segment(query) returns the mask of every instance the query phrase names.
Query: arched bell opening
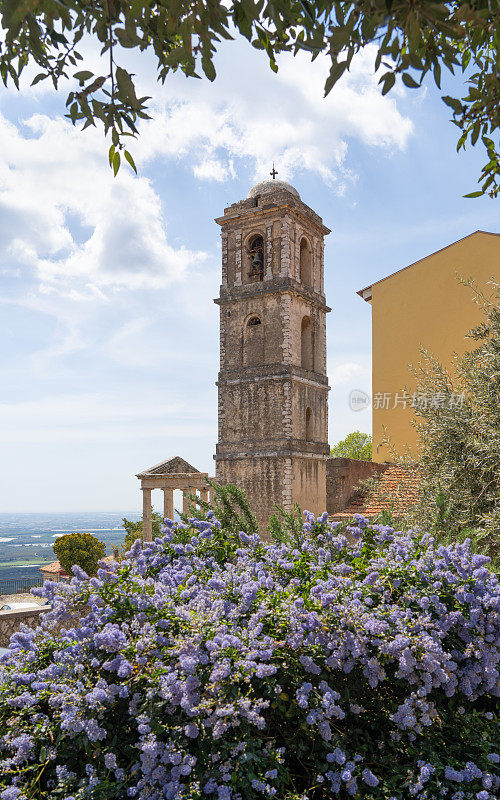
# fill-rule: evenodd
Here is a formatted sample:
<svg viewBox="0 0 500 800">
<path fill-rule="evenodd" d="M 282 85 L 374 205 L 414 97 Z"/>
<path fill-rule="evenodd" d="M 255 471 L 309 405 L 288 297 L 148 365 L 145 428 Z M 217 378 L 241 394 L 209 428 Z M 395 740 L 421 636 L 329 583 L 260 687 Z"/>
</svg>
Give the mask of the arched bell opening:
<svg viewBox="0 0 500 800">
<path fill-rule="evenodd" d="M 313 352 L 312 329 L 311 318 L 308 316 L 304 316 L 301 325 L 301 368 L 308 370 L 314 370 L 313 361 Z"/>
<path fill-rule="evenodd" d="M 264 241 L 262 235 L 256 235 L 250 239 L 247 252 L 248 260 L 248 277 L 251 282 L 258 281 L 262 281 L 264 277 Z"/>
<path fill-rule="evenodd" d="M 300 243 L 300 280 L 304 285 L 311 286 L 313 285 L 312 274 L 312 253 L 310 244 L 304 236 Z"/>
</svg>

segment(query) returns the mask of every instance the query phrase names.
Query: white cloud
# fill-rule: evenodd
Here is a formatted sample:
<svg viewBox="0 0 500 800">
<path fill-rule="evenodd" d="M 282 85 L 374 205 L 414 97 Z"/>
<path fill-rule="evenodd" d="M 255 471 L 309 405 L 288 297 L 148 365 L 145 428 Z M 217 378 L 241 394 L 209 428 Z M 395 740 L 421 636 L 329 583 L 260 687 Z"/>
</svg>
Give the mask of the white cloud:
<svg viewBox="0 0 500 800">
<path fill-rule="evenodd" d="M 403 89 L 382 98 L 377 76 L 373 74 L 374 47 L 367 47 L 355 60 L 351 69 L 327 97 L 323 97 L 324 82 L 328 72 L 327 57 L 319 57 L 312 63 L 306 54 L 280 56 L 277 76 L 271 72 L 263 55 L 241 43 L 223 47 L 217 61 L 218 74 L 214 84 L 172 76 L 160 91 L 145 83 L 140 90 L 158 98 L 154 121 L 144 125 L 136 153 L 140 162 L 157 155 L 188 157 L 196 178 L 222 181 L 232 174 L 231 160 L 237 158 L 250 159 L 254 166 L 255 179 L 265 177 L 273 160 L 279 164 L 280 178 L 291 179 L 299 170 L 311 170 L 342 192 L 346 180 L 352 179 L 348 164 L 348 140 L 352 138 L 385 151 L 404 149 L 413 129 L 411 120 L 400 112 L 397 102 L 404 94 Z"/>
<path fill-rule="evenodd" d="M 184 247 L 174 248 L 168 243 L 159 194 L 145 177 L 134 178 L 125 168 L 115 180 L 105 160 L 105 149 L 102 137 L 92 130 L 82 133 L 62 119 L 51 119 L 43 115 L 34 115 L 24 123 L 30 132 L 27 138 L 16 126 L 2 118 L 0 126 L 0 260 L 7 270 L 24 269 L 28 277 L 38 283 L 42 293 L 55 293 L 73 301 L 105 299 L 107 290 L 164 286 L 183 277 L 188 267 L 203 259 L 203 254 L 195 253 Z"/>
<path fill-rule="evenodd" d="M 396 107 L 401 92 L 382 98 L 373 69 L 374 49 L 368 46 L 325 100 L 322 91 L 329 64 L 323 56 L 311 62 L 306 54 L 281 56 L 278 76 L 271 72 L 263 55 L 241 41 L 222 45 L 217 61 L 218 77 L 213 84 L 173 74 L 162 88 L 154 80 L 153 61 L 146 56 L 130 55 L 138 80 L 140 93 L 154 96 L 153 120 L 142 125 L 140 139 L 130 145 L 141 168 L 158 159 L 184 159 L 198 180 L 220 182 L 236 176 L 235 159 L 252 163 L 256 180 L 267 175 L 271 161 L 278 162 L 280 177 L 290 179 L 301 170 L 313 171 L 342 194 L 353 177 L 348 162 L 348 140 L 354 138 L 386 152 L 405 147 L 413 125 Z M 204 258 L 204 254 L 191 251 L 188 246 L 172 247 L 166 236 L 166 223 L 157 189 L 144 175 L 135 178 L 125 166 L 114 180 L 105 157 L 106 147 L 101 132 L 91 129 L 81 132 L 61 117 L 53 119 L 38 112 L 17 126 L 0 117 L 0 260 L 3 269 L 14 273 L 22 267 L 44 294 L 54 293 L 76 303 L 87 300 L 104 302 L 114 290 L 162 287 L 183 278 L 191 267 Z M 27 92 L 34 100 L 47 99 L 51 86 L 43 82 Z M 98 72 L 96 52 L 89 46 L 89 62 Z"/>
<path fill-rule="evenodd" d="M 224 165 L 219 159 L 213 158 L 207 158 L 206 160 L 194 166 L 193 170 L 195 177 L 201 180 L 213 180 L 218 182 L 222 182 L 226 180 L 229 173 L 232 177 L 236 176 L 231 162 L 229 162 L 229 166 Z"/>
<path fill-rule="evenodd" d="M 333 386 L 347 386 L 351 389 L 356 381 L 364 383 L 369 376 L 369 370 L 366 365 L 355 362 L 346 362 L 338 365 L 330 369 L 330 379 Z"/>
</svg>

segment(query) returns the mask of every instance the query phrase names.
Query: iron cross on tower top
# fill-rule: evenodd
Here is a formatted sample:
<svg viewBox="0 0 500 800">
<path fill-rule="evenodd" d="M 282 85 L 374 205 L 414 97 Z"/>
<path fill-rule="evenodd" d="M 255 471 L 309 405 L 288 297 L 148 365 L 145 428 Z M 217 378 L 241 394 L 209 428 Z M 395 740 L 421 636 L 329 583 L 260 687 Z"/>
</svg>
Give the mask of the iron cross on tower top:
<svg viewBox="0 0 500 800">
<path fill-rule="evenodd" d="M 275 170 L 274 161 L 273 163 L 273 167 L 271 172 L 270 173 L 274 181 L 276 178 L 276 174 L 277 176 L 278 172 L 279 171 Z"/>
</svg>

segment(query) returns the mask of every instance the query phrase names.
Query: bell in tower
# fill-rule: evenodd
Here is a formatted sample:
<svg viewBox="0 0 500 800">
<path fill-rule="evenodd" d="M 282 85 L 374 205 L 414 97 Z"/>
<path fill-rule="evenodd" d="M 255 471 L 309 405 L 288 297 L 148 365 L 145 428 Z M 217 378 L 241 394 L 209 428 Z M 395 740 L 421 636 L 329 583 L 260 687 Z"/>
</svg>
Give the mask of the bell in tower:
<svg viewBox="0 0 500 800">
<path fill-rule="evenodd" d="M 329 456 L 327 411 L 328 383 L 326 372 L 326 315 L 330 310 L 325 304 L 323 273 L 324 236 L 330 232 L 317 214 L 302 201 L 296 189 L 287 183 L 275 179 L 256 184 L 245 199 L 230 206 L 216 222 L 222 227 L 222 280 L 219 299 L 221 336 L 220 369 L 218 380 L 219 435 L 215 458 L 217 479 L 222 483 L 233 483 L 245 490 L 263 533 L 277 504 L 289 511 L 296 502 L 304 509 L 319 514 L 326 509 L 326 461 Z"/>
<path fill-rule="evenodd" d="M 252 240 L 249 254 L 251 266 L 249 275 L 252 279 L 263 280 L 264 272 L 263 244 L 263 240 L 262 236 L 257 236 Z"/>
</svg>

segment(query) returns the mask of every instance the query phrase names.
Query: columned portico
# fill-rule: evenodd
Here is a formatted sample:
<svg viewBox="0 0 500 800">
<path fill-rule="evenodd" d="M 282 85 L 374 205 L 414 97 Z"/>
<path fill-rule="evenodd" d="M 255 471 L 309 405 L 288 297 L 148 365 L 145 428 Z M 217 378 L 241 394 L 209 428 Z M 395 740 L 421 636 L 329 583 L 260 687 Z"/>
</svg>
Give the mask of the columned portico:
<svg viewBox="0 0 500 800">
<path fill-rule="evenodd" d="M 190 503 L 189 496 L 199 491 L 201 499 L 208 500 L 210 491 L 206 481 L 210 479 L 208 473 L 202 473 L 180 457 L 173 457 L 135 475 L 141 482 L 141 488 L 143 495 L 143 541 L 152 541 L 152 490 L 157 489 L 163 490 L 163 502 L 164 518 L 174 519 L 174 503 L 173 494 L 174 490 L 181 490 L 183 494 L 183 513 L 188 513 Z"/>
<path fill-rule="evenodd" d="M 163 487 L 164 501 L 164 518 L 169 519 L 173 519 L 174 511 L 173 489 L 168 487 Z"/>
</svg>

